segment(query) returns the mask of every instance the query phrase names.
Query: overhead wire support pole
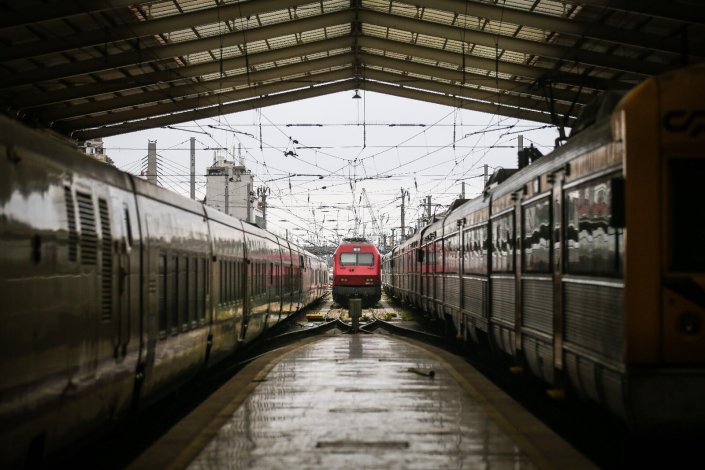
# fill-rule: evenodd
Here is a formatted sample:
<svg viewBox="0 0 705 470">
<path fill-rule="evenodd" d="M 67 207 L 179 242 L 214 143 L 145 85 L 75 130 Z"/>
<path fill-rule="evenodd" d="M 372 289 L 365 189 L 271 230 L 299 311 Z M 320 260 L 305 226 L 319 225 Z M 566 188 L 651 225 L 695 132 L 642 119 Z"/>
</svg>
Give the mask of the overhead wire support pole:
<svg viewBox="0 0 705 470">
<path fill-rule="evenodd" d="M 195 137 L 191 137 L 190 140 L 190 198 L 195 200 Z"/>
<path fill-rule="evenodd" d="M 381 237 L 382 232 L 377 220 L 377 218 L 374 213 L 369 199 L 365 188 L 362 188 L 362 194 L 365 200 L 370 216 L 374 229 L 378 237 Z"/>
</svg>

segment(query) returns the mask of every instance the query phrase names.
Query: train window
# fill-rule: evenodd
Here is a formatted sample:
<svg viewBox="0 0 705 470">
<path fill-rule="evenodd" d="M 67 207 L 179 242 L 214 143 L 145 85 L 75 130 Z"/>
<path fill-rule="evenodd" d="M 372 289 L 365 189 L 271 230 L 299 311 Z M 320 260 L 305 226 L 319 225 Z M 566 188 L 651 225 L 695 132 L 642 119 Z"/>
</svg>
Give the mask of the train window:
<svg viewBox="0 0 705 470">
<path fill-rule="evenodd" d="M 193 325 L 194 325 L 197 318 L 197 312 L 198 298 L 197 285 L 198 267 L 196 258 L 191 257 L 189 261 L 188 282 L 189 293 L 188 312 L 188 322 Z"/>
<path fill-rule="evenodd" d="M 621 267 L 622 248 L 619 242 L 617 229 L 609 225 L 610 217 L 611 191 L 609 178 L 602 178 L 566 190 L 566 216 L 565 239 L 567 254 L 565 261 L 566 267 L 566 272 L 576 274 L 607 275 L 620 275 Z"/>
<path fill-rule="evenodd" d="M 464 236 L 464 244 L 465 248 L 464 259 L 464 272 L 468 274 L 472 273 L 477 274 L 487 274 L 487 226 L 483 225 L 465 231 Z"/>
<path fill-rule="evenodd" d="M 124 219 L 124 226 L 127 238 L 128 247 L 132 247 L 133 243 L 133 237 L 132 233 L 128 207 L 124 203 L 124 211 L 123 215 Z"/>
<path fill-rule="evenodd" d="M 342 266 L 353 265 L 355 265 L 357 261 L 357 254 L 355 253 L 341 253 L 340 258 L 340 262 Z"/>
<path fill-rule="evenodd" d="M 228 301 L 232 303 L 235 299 L 235 295 L 236 273 L 236 265 L 234 261 L 229 262 L 228 293 Z"/>
<path fill-rule="evenodd" d="M 165 334 L 167 326 L 167 259 L 166 255 L 159 255 L 158 278 L 158 303 L 159 325 L 159 329 L 160 333 Z"/>
<path fill-rule="evenodd" d="M 171 306 L 170 310 L 171 312 L 170 327 L 172 334 L 176 334 L 178 332 L 179 316 L 179 261 L 178 256 L 172 256 L 172 284 L 171 282 L 172 289 Z"/>
<path fill-rule="evenodd" d="M 492 267 L 492 272 L 510 272 L 514 270 L 514 248 L 515 244 L 514 235 L 514 213 L 511 212 L 492 220 L 493 230 Z"/>
<path fill-rule="evenodd" d="M 701 182 L 705 169 L 705 159 L 679 159 L 671 158 L 668 162 L 668 180 L 669 188 L 668 193 L 669 199 L 667 207 L 670 213 L 670 220 L 668 238 L 669 270 L 676 272 L 701 272 L 705 270 L 705 205 L 698 203 L 702 196 Z"/>
<path fill-rule="evenodd" d="M 433 243 L 432 249 L 434 254 L 433 259 L 434 259 L 433 270 L 434 273 L 441 273 L 443 269 L 443 260 L 442 245 L 442 241 L 440 240 Z"/>
<path fill-rule="evenodd" d="M 444 244 L 444 255 L 445 259 L 444 266 L 444 272 L 452 274 L 458 273 L 459 255 L 459 234 L 455 234 L 445 239 Z"/>
<path fill-rule="evenodd" d="M 187 324 L 188 290 L 188 257 L 183 256 L 179 258 L 179 266 L 178 279 L 179 285 L 178 308 L 178 322 L 177 327 L 180 325 L 183 331 Z"/>
<path fill-rule="evenodd" d="M 341 253 L 340 258 L 340 262 L 342 266 L 374 266 L 374 255 L 371 253 Z"/>
<path fill-rule="evenodd" d="M 550 261 L 550 249 L 551 245 L 550 236 L 550 206 L 549 199 L 546 198 L 523 207 L 523 267 L 525 272 L 549 272 L 551 268 Z"/>
<path fill-rule="evenodd" d="M 205 259 L 201 258 L 199 259 L 198 280 L 198 314 L 199 318 L 203 320 L 205 317 L 206 283 L 206 276 L 207 276 L 205 267 L 206 263 Z"/>
<path fill-rule="evenodd" d="M 245 282 L 243 278 L 246 274 L 247 267 L 248 265 L 243 262 L 239 262 L 235 261 L 233 265 L 234 271 L 233 275 L 234 283 L 234 299 L 240 299 L 244 298 L 244 288 L 243 283 Z"/>
<path fill-rule="evenodd" d="M 374 257 L 372 253 L 358 253 L 357 256 L 357 265 L 364 266 L 373 266 L 374 264 Z"/>
<path fill-rule="evenodd" d="M 224 262 L 221 260 L 219 263 L 219 305 L 222 305 L 224 302 Z"/>
<path fill-rule="evenodd" d="M 254 295 L 258 293 L 258 286 L 259 282 L 258 275 L 258 267 L 259 269 L 258 263 L 254 262 L 256 263 L 251 264 L 251 273 L 250 271 L 252 284 L 251 295 Z"/>
</svg>

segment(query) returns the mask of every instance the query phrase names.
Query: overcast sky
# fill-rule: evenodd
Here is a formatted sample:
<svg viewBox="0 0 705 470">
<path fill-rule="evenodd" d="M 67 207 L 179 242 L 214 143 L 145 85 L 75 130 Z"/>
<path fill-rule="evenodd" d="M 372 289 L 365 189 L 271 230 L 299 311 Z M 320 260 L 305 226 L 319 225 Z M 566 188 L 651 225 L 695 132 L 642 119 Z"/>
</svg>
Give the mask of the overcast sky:
<svg viewBox="0 0 705 470">
<path fill-rule="evenodd" d="M 464 180 L 466 198 L 476 197 L 483 186 L 483 164 L 489 165 L 489 173 L 500 167 L 516 167 L 517 136 L 523 135 L 525 147 L 532 143 L 545 154 L 551 151 L 558 133 L 555 128 L 536 123 L 379 94 L 360 91 L 361 99 L 352 99 L 354 92 L 346 92 L 173 126 L 169 129 L 153 129 L 104 139 L 106 152 L 119 168 L 139 175 L 147 152 L 147 140 L 156 140 L 164 174 L 161 178 L 162 186 L 188 196 L 190 137 L 196 137 L 197 199 L 205 197 L 205 171 L 213 162 L 217 148 L 225 148 L 227 160 L 241 146 L 246 166 L 255 175 L 255 188 L 268 187 L 268 229 L 283 236 L 288 228 L 291 237 L 298 241 L 337 243 L 338 237 L 352 235 L 356 213 L 359 219 L 358 232 L 369 236 L 375 233 L 362 191 L 366 189 L 375 217 L 389 235 L 393 227 L 399 235 L 402 188 L 408 192 L 405 226 L 413 227 L 422 213 L 421 203 L 430 194 L 434 210 L 440 212 L 460 195 Z"/>
</svg>

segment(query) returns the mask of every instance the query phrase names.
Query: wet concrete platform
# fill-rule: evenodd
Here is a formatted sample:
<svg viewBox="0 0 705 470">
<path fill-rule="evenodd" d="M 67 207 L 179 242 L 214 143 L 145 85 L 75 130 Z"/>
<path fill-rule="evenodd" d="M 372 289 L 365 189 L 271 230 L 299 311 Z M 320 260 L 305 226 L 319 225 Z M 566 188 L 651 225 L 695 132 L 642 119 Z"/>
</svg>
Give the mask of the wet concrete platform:
<svg viewBox="0 0 705 470">
<path fill-rule="evenodd" d="M 382 334 L 333 334 L 267 354 L 251 364 L 174 428 L 134 463 L 133 468 L 245 469 L 366 468 L 434 469 L 439 468 L 496 469 L 567 468 L 593 468 L 591 463 L 461 359 L 437 348 Z"/>
</svg>

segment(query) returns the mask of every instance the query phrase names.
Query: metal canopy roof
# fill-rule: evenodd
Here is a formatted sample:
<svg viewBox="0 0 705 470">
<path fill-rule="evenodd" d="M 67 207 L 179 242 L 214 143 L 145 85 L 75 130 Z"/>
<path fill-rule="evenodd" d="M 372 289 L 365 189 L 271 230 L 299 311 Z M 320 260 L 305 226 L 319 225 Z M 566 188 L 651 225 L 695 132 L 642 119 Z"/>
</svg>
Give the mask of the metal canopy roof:
<svg viewBox="0 0 705 470">
<path fill-rule="evenodd" d="M 582 107 L 603 90 L 629 88 L 646 77 L 705 59 L 705 5 L 699 0 L 566 0 L 469 0 L 241 0 L 32 0 L 22 1 L 0 0 L 0 104 L 5 113 L 81 140 L 168 125 L 349 90 L 360 89 L 569 127 Z"/>
</svg>

